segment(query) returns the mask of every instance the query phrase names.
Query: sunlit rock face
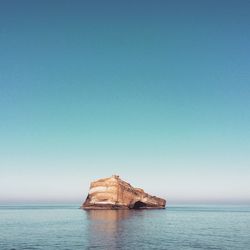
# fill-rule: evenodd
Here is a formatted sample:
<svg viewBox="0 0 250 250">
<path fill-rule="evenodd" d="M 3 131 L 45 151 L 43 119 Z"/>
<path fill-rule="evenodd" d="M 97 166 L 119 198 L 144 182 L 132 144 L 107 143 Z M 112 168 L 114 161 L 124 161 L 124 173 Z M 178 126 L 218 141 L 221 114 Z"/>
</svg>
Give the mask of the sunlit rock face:
<svg viewBox="0 0 250 250">
<path fill-rule="evenodd" d="M 81 207 L 84 209 L 144 209 L 161 208 L 165 208 L 166 200 L 148 194 L 143 191 L 143 189 L 133 187 L 128 183 L 120 179 L 118 175 L 114 175 L 109 178 L 100 179 L 91 183 L 88 195 L 85 201 Z"/>
</svg>

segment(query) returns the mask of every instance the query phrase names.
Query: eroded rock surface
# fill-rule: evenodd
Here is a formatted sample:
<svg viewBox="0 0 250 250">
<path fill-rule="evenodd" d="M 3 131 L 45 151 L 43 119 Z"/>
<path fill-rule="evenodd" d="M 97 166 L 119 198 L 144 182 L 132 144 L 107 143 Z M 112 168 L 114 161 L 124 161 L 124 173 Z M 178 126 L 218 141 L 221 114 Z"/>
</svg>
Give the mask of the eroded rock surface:
<svg viewBox="0 0 250 250">
<path fill-rule="evenodd" d="M 143 189 L 133 187 L 128 183 L 120 179 L 118 175 L 114 175 L 109 178 L 100 179 L 91 183 L 88 195 L 85 201 L 81 207 L 84 209 L 138 209 L 165 208 L 166 200 L 145 193 Z"/>
</svg>

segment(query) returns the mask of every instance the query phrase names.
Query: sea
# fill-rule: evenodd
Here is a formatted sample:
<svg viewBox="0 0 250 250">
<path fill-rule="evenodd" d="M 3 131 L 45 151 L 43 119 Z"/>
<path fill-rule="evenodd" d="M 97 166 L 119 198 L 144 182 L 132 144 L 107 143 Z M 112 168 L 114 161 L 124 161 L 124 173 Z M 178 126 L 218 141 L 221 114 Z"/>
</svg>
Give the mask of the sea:
<svg viewBox="0 0 250 250">
<path fill-rule="evenodd" d="M 79 209 L 79 204 L 21 204 L 15 205 L 0 205 L 0 250 L 34 250 L 38 249 L 53 250 L 67 250 L 100 249 L 110 250 L 117 249 L 158 249 L 177 250 L 206 249 L 210 250 L 214 249 L 229 250 L 250 249 L 250 206 L 231 206 L 199 205 L 186 206 L 184 205 L 169 206 L 165 209 L 159 210 L 98 210 L 86 211 Z"/>
</svg>

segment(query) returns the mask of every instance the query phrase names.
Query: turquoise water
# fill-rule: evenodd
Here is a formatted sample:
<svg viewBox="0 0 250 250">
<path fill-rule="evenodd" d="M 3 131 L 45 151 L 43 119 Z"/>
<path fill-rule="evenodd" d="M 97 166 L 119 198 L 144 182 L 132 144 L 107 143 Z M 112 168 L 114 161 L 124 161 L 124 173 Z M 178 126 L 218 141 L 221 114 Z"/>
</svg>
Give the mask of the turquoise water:
<svg viewBox="0 0 250 250">
<path fill-rule="evenodd" d="M 78 205 L 33 205 L 5 206 L 0 206 L 0 250 L 21 249 L 44 249 L 48 250 L 55 249 L 71 249 L 75 250 L 82 249 L 167 249 L 171 250 L 186 249 L 250 249 L 250 208 L 246 206 L 169 206 L 166 210 L 116 211 L 85 211 L 78 209 Z"/>
</svg>

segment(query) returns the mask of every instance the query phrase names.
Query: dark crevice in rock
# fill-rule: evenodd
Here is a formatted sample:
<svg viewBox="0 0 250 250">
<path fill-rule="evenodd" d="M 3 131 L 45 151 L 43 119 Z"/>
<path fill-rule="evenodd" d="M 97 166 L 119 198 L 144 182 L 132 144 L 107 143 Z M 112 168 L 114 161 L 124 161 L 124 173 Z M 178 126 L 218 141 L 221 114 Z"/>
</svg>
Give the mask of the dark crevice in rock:
<svg viewBox="0 0 250 250">
<path fill-rule="evenodd" d="M 148 206 L 146 204 L 140 201 L 136 201 L 138 202 L 135 202 L 132 208 L 134 209 L 138 209 L 145 208 Z"/>
</svg>

